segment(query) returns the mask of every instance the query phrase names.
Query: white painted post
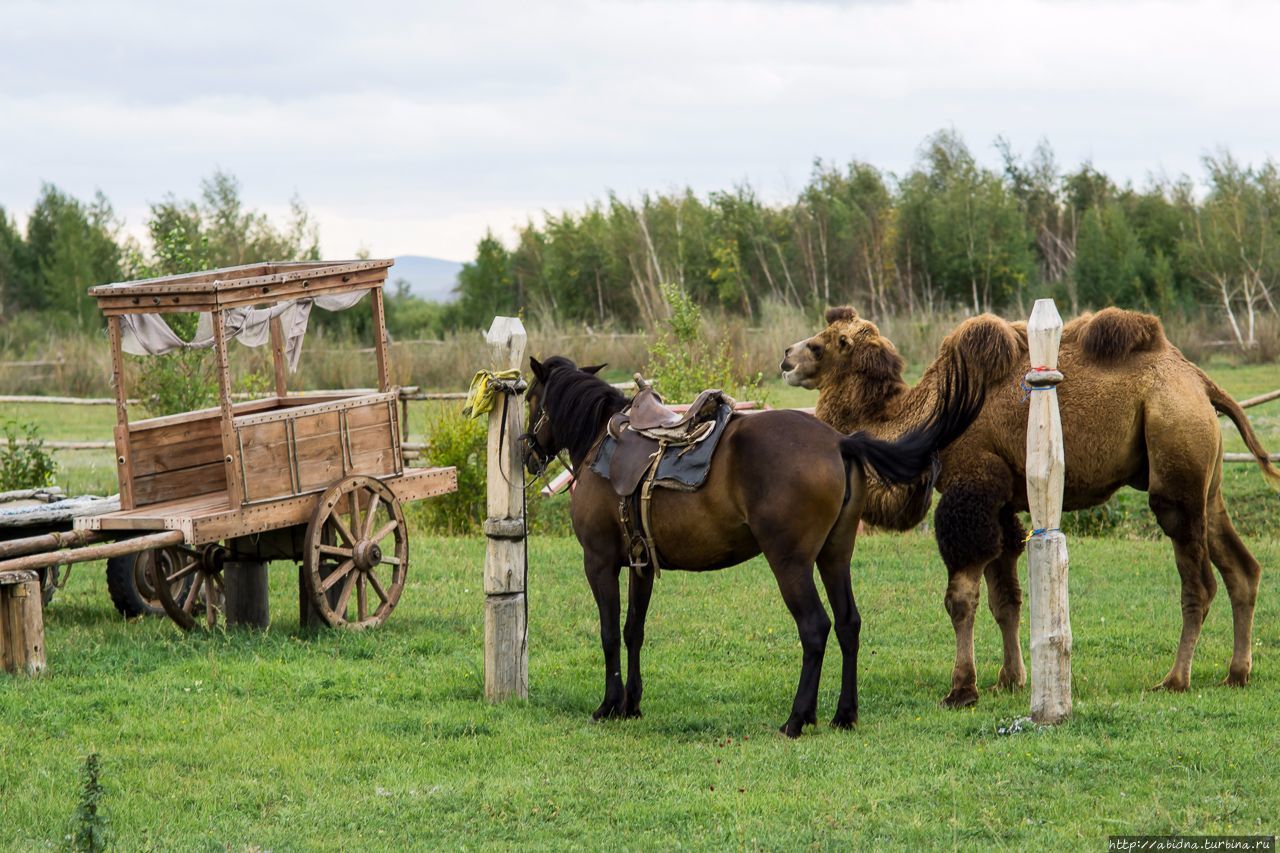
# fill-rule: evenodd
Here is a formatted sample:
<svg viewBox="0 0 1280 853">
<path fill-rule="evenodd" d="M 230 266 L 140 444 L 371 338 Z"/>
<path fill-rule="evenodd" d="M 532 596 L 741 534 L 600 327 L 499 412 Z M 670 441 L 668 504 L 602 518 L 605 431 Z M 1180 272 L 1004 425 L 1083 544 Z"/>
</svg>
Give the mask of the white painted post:
<svg viewBox="0 0 1280 853">
<path fill-rule="evenodd" d="M 1057 370 L 1062 321 L 1052 299 L 1036 300 L 1028 325 L 1031 371 L 1026 374 L 1026 383 L 1030 387 L 1026 477 L 1033 532 L 1028 547 L 1031 653 L 1031 716 L 1036 723 L 1055 724 L 1069 717 L 1072 708 L 1070 656 L 1072 643 L 1068 599 L 1068 555 L 1065 537 L 1060 530 L 1065 465 L 1062 430 L 1056 388 L 1064 376 Z"/>
<path fill-rule="evenodd" d="M 524 403 L 522 394 L 499 395 L 489 416 L 487 458 L 487 519 L 484 526 L 487 539 L 485 570 L 484 690 L 487 701 L 495 702 L 528 696 L 528 668 L 525 557 L 525 530 L 523 514 L 523 470 L 517 438 L 524 432 Z M 519 318 L 497 316 L 485 336 L 491 350 L 492 370 L 520 369 L 528 338 Z"/>
</svg>

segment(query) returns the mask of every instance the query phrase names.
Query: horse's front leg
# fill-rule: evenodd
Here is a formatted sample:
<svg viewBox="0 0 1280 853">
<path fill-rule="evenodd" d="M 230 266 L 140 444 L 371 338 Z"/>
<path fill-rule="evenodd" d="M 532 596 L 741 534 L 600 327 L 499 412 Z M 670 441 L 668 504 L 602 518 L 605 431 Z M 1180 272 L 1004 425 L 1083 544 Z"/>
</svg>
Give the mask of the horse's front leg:
<svg viewBox="0 0 1280 853">
<path fill-rule="evenodd" d="M 592 715 L 595 720 L 618 716 L 625 716 L 625 692 L 620 670 L 620 642 L 619 619 L 620 614 L 619 575 L 620 567 L 617 561 L 588 553 L 585 558 L 585 571 L 599 611 L 601 641 L 605 662 L 605 688 L 603 702 Z"/>
<path fill-rule="evenodd" d="M 624 698 L 623 717 L 642 717 L 640 706 L 643 688 L 640 667 L 640 654 L 644 639 L 645 622 L 653 588 L 654 572 L 650 569 L 642 574 L 632 570 L 628 571 L 629 581 L 628 610 L 624 633 L 628 654 L 628 671 Z"/>
</svg>

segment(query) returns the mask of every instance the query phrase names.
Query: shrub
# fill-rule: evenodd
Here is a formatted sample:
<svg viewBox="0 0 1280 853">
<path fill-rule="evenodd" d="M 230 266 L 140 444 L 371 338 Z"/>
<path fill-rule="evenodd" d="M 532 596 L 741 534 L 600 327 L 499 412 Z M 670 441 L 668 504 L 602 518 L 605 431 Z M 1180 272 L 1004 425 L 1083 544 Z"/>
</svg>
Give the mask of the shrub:
<svg viewBox="0 0 1280 853">
<path fill-rule="evenodd" d="M 99 779 L 100 771 L 100 763 L 97 753 L 91 753 L 86 758 L 82 774 L 82 782 L 79 802 L 67 838 L 69 849 L 78 853 L 97 853 L 108 848 L 110 841 L 106 819 L 99 809 L 104 791 Z"/>
<path fill-rule="evenodd" d="M 487 492 L 486 465 L 487 419 L 465 417 L 459 404 L 442 408 L 437 416 L 428 422 L 428 444 L 425 455 L 426 462 L 433 467 L 453 466 L 457 468 L 458 488 L 455 492 L 412 505 L 421 508 L 422 519 L 432 531 L 454 535 L 480 532 L 486 514 Z"/>
<path fill-rule="evenodd" d="M 746 376 L 730 355 L 730 341 L 705 334 L 700 310 L 689 295 L 678 285 L 666 284 L 661 288 L 671 310 L 669 319 L 650 349 L 650 357 L 646 370 L 647 377 L 656 383 L 664 399 L 673 403 L 690 401 L 701 391 L 708 388 L 718 388 L 737 398 L 760 397 L 761 374 Z"/>
<path fill-rule="evenodd" d="M 39 435 L 39 427 L 33 422 L 19 424 L 16 420 L 8 420 L 3 429 L 7 441 L 4 447 L 0 447 L 0 491 L 39 488 L 52 485 L 56 471 L 56 464 L 51 455 L 43 448 L 44 442 Z"/>
</svg>

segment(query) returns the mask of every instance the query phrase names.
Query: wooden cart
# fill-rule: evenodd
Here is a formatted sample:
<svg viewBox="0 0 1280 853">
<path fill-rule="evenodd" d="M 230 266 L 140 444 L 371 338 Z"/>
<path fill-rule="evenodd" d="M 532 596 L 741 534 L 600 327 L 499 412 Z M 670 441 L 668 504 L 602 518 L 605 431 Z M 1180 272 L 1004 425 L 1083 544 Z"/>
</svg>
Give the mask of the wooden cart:
<svg viewBox="0 0 1280 853">
<path fill-rule="evenodd" d="M 220 616 L 233 623 L 266 624 L 266 563 L 275 560 L 299 561 L 302 619 L 358 629 L 382 623 L 395 606 L 405 585 L 409 553 L 403 504 L 456 490 L 456 469 L 404 467 L 395 387 L 390 382 L 382 290 L 392 260 L 260 264 L 97 287 L 89 291 L 107 318 L 117 419 L 114 431 L 120 510 L 75 520 L 74 529 L 51 542 L 28 544 L 26 555 L 0 562 L 0 570 L 42 568 L 136 552 L 156 580 L 155 591 L 166 612 L 183 628 L 216 625 Z M 243 321 L 236 309 L 293 308 L 302 300 L 366 292 L 372 313 L 379 389 L 312 395 L 290 394 L 287 385 L 287 334 L 279 314 L 269 319 L 275 393 L 263 399 L 234 403 L 228 366 L 228 316 Z M 131 422 L 125 384 L 122 338 L 129 314 L 208 313 L 218 386 L 218 407 Z"/>
</svg>

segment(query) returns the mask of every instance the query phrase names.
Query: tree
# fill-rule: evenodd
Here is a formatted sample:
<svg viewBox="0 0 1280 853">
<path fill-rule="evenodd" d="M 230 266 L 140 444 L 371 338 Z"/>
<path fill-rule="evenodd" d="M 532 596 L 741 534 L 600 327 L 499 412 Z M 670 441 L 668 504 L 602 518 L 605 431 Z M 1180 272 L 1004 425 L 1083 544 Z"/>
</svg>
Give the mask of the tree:
<svg viewBox="0 0 1280 853">
<path fill-rule="evenodd" d="M 17 307 L 22 294 L 30 291 L 30 284 L 28 280 L 29 263 L 26 244 L 16 226 L 3 207 L 0 207 L 0 317 L 5 316 L 11 308 Z"/>
<path fill-rule="evenodd" d="M 1259 310 L 1277 311 L 1271 291 L 1280 265 L 1277 229 L 1280 224 L 1280 175 L 1271 160 L 1259 168 L 1243 167 L 1225 150 L 1221 155 L 1206 157 L 1204 162 L 1209 174 L 1210 192 L 1198 207 L 1188 195 L 1182 200 L 1190 223 L 1182 245 L 1194 277 L 1221 302 L 1238 345 L 1243 349 L 1256 345 L 1256 318 Z M 1236 315 L 1241 308 L 1246 314 L 1246 324 L 1243 330 Z"/>
<path fill-rule="evenodd" d="M 499 240 L 490 231 L 478 242 L 476 261 L 465 264 L 458 274 L 458 282 L 454 292 L 459 295 L 458 306 L 458 320 L 461 325 L 472 328 L 484 327 L 497 315 L 514 315 L 518 309 L 512 284 L 509 262 L 509 253 Z"/>
<path fill-rule="evenodd" d="M 1149 308 L 1149 299 L 1144 287 L 1143 275 L 1150 263 L 1122 207 L 1115 201 L 1086 211 L 1080 226 L 1074 272 L 1079 302 L 1095 308 L 1111 305 L 1138 308 Z"/>
<path fill-rule="evenodd" d="M 51 185 L 45 184 L 28 222 L 27 235 L 28 274 L 24 279 L 16 301 L 25 309 L 53 311 L 69 317 L 81 328 L 96 327 L 101 321 L 96 305 L 86 294 L 90 287 L 118 280 L 121 276 L 121 251 L 116 239 L 119 226 L 109 203 L 99 191 L 92 202 L 86 205 Z"/>
</svg>

